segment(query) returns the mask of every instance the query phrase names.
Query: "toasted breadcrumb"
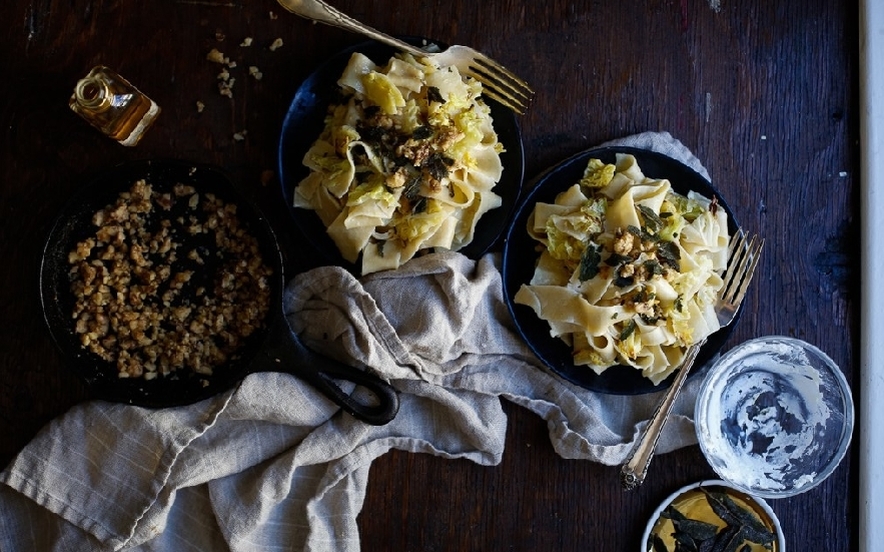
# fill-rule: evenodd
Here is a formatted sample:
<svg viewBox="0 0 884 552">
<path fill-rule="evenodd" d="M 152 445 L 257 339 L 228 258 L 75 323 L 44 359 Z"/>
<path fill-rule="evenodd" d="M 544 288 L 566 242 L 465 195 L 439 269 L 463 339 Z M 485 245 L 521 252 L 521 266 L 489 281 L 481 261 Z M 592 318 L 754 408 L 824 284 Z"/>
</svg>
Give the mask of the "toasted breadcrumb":
<svg viewBox="0 0 884 552">
<path fill-rule="evenodd" d="M 236 216 L 236 207 L 209 193 L 198 195 L 193 187 L 177 184 L 167 193 L 156 192 L 145 180 L 137 181 L 114 202 L 93 215 L 96 232 L 69 252 L 71 291 L 75 300 L 72 314 L 74 330 L 83 347 L 116 366 L 118 377 L 153 379 L 181 370 L 208 375 L 238 352 L 248 336 L 260 328 L 269 309 L 271 270 L 263 261 L 257 239 L 249 233 Z M 198 273 L 178 260 L 186 258 L 200 266 L 210 256 L 218 265 L 216 270 Z M 198 279 L 207 277 L 208 288 Z M 213 239 L 204 242 L 202 235 Z"/>
<path fill-rule="evenodd" d="M 233 96 L 232 89 L 235 83 L 236 78 L 230 78 L 227 80 L 223 80 L 218 83 L 218 87 L 220 95 L 226 96 L 232 99 Z"/>
<path fill-rule="evenodd" d="M 273 41 L 269 47 L 270 52 L 271 51 L 275 51 L 279 48 L 283 46 L 283 42 L 281 38 L 278 38 Z"/>
<path fill-rule="evenodd" d="M 230 62 L 229 58 L 225 57 L 224 54 L 215 48 L 212 48 L 207 55 L 207 59 L 212 62 L 217 63 L 226 64 Z"/>
</svg>

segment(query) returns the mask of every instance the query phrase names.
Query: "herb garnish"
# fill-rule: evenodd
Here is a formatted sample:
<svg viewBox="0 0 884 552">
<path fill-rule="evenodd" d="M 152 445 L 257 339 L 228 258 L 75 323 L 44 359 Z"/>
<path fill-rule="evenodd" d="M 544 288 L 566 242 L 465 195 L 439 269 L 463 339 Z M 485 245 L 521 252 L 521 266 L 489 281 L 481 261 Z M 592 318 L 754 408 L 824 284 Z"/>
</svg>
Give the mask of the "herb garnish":
<svg viewBox="0 0 884 552">
<path fill-rule="evenodd" d="M 618 273 L 614 279 L 613 283 L 616 287 L 623 288 L 633 285 L 635 282 L 635 276 L 624 276 Z"/>
<path fill-rule="evenodd" d="M 437 152 L 430 155 L 423 165 L 434 179 L 441 180 L 449 176 L 449 168 L 455 163 L 452 159 L 440 153 Z"/>
<path fill-rule="evenodd" d="M 581 257 L 580 266 L 579 278 L 581 282 L 594 278 L 599 272 L 599 263 L 602 261 L 598 247 L 590 242 L 586 247 Z"/>
<path fill-rule="evenodd" d="M 688 518 L 671 504 L 663 511 L 660 516 L 671 521 L 674 528 L 672 535 L 675 542 L 674 550 L 670 551 L 659 535 L 655 534 L 651 541 L 653 552 L 748 552 L 751 548 L 749 543 L 760 545 L 772 551 L 775 535 L 754 514 L 741 506 L 725 492 L 715 491 L 702 487 L 698 487 L 705 497 L 711 509 L 726 525 L 720 529 L 717 525 Z"/>
<path fill-rule="evenodd" d="M 659 260 L 662 265 L 667 266 L 677 271 L 680 271 L 680 251 L 678 247 L 674 242 L 666 241 L 660 241 L 657 246 L 656 253 Z"/>
<path fill-rule="evenodd" d="M 415 140 L 424 140 L 429 138 L 433 136 L 433 130 L 430 126 L 422 125 L 414 129 L 412 136 Z"/>
<path fill-rule="evenodd" d="M 403 191 L 401 194 L 411 202 L 416 201 L 420 195 L 422 180 L 420 175 L 415 175 L 407 182 Z"/>
<path fill-rule="evenodd" d="M 684 308 L 684 298 L 682 294 L 679 294 L 676 299 L 674 303 L 675 308 L 679 313 L 683 312 Z"/>
<path fill-rule="evenodd" d="M 636 329 L 636 321 L 629 319 L 625 324 L 623 328 L 620 333 L 619 338 L 620 341 L 625 341 L 629 336 L 633 334 Z"/>
<path fill-rule="evenodd" d="M 640 239 L 646 234 L 644 233 L 643 233 L 642 229 L 633 225 L 627 225 L 627 229 L 626 227 L 627 232 L 628 232 L 632 234 L 636 237 Z"/>
<path fill-rule="evenodd" d="M 420 175 L 415 175 L 406 184 L 401 196 L 408 200 L 412 213 L 420 213 L 426 211 L 428 206 L 427 202 L 427 198 L 420 194 L 421 191 L 422 179 Z"/>
<path fill-rule="evenodd" d="M 639 204 L 637 207 L 643 217 L 645 225 L 643 226 L 652 234 L 656 234 L 664 225 L 660 217 L 651 209 L 644 205 Z"/>
<path fill-rule="evenodd" d="M 438 87 L 432 86 L 427 87 L 427 98 L 429 102 L 445 103 L 445 100 L 440 91 Z"/>
<path fill-rule="evenodd" d="M 611 253 L 606 260 L 605 263 L 609 266 L 615 267 L 627 262 L 633 261 L 633 258 L 629 256 L 616 253 Z"/>
<path fill-rule="evenodd" d="M 643 265 L 646 272 L 649 278 L 655 275 L 663 275 L 663 268 L 660 263 L 652 259 L 650 259 L 645 261 Z"/>
</svg>

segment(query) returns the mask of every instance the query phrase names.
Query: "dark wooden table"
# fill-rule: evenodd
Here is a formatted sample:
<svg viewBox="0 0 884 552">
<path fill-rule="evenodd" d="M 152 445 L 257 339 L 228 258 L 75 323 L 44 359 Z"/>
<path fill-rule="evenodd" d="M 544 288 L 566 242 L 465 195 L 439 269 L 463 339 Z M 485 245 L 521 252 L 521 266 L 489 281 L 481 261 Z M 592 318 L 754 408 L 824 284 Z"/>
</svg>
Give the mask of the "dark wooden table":
<svg viewBox="0 0 884 552">
<path fill-rule="evenodd" d="M 698 154 L 743 225 L 766 236 L 769 242 L 745 314 L 726 347 L 764 334 L 786 334 L 807 340 L 830 354 L 853 382 L 858 382 L 858 169 L 857 5 L 819 0 L 796 2 L 692 0 L 607 1 L 415 0 L 410 2 L 337 0 L 340 10 L 393 34 L 427 36 L 477 47 L 517 71 L 537 89 L 536 102 L 521 120 L 529 178 L 565 157 L 606 140 L 648 130 L 667 130 Z M 363 38 L 309 22 L 283 11 L 273 0 L 160 0 L 153 2 L 114 0 L 5 0 L 0 11 L 5 30 L 0 36 L 0 263 L 0 466 L 5 466 L 45 423 L 88 396 L 53 345 L 41 315 L 37 279 L 42 243 L 58 210 L 91 173 L 128 159 L 175 157 L 218 165 L 233 173 L 243 189 L 267 211 L 297 269 L 306 268 L 274 175 L 280 126 L 293 92 L 320 61 Z M 360 524 L 364 550 L 637 550 L 645 521 L 658 502 L 677 487 L 714 475 L 696 446 L 658 457 L 647 482 L 638 492 L 622 492 L 615 467 L 558 458 L 549 444 L 544 421 L 512 404 L 504 460 L 495 468 L 394 451 L 374 463 Z M 770 501 L 785 529 L 789 550 L 844 552 L 856 547 L 856 450 L 820 487 L 790 499 Z M 116 69 L 155 99 L 164 111 L 138 147 L 127 149 L 96 133 L 66 107 L 75 81 L 100 62 Z M 220 68 L 205 59 L 212 47 L 222 51 L 240 66 L 232 99 L 219 95 L 216 76 Z M 254 64 L 264 75 L 260 81 L 249 78 L 245 69 Z M 254 40 L 250 48 L 238 46 L 248 36 Z M 284 45 L 272 51 L 270 44 L 279 37 Z"/>
</svg>

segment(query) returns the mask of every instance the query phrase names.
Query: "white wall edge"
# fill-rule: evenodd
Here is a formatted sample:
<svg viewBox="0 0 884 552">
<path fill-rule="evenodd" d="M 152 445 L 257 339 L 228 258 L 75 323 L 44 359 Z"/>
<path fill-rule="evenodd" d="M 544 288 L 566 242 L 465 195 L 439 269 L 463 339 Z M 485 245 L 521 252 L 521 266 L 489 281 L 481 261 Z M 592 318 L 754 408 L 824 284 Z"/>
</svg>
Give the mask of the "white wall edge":
<svg viewBox="0 0 884 552">
<path fill-rule="evenodd" d="M 860 0 L 860 40 L 859 49 L 861 192 L 860 220 L 862 227 L 861 248 L 860 394 L 858 406 L 859 416 L 859 443 L 859 552 L 878 552 L 884 542 L 884 430 L 884 316 L 884 286 L 880 283 L 884 270 L 884 231 L 882 215 L 884 211 L 884 3 L 877 0 Z"/>
</svg>

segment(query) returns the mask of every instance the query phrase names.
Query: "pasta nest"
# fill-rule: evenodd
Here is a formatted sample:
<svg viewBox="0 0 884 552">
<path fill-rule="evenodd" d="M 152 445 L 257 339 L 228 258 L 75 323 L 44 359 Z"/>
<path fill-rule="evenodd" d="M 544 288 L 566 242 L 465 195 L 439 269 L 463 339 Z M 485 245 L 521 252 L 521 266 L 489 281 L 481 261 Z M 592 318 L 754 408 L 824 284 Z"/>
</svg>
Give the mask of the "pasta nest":
<svg viewBox="0 0 884 552">
<path fill-rule="evenodd" d="M 572 346 L 575 365 L 585 365 L 599 374 L 614 365 L 631 365 L 656 384 L 665 379 L 681 362 L 688 347 L 705 339 L 720 328 L 714 308 L 726 266 L 729 237 L 726 211 L 718 206 L 717 201 L 692 192 L 685 196 L 674 192 L 668 179 L 648 178 L 633 155 L 619 153 L 614 164 L 606 164 L 597 159 L 589 160 L 582 179 L 557 196 L 553 203 L 537 202 L 529 218 L 527 231 L 538 244 L 540 255 L 530 283 L 522 285 L 515 295 L 515 303 L 530 306 L 540 318 L 548 322 L 551 334 Z"/>
<path fill-rule="evenodd" d="M 480 82 L 462 76 L 455 67 L 441 67 L 429 59 L 399 53 L 381 67 L 361 53 L 353 53 L 338 83 L 343 100 L 329 107 L 323 131 L 302 159 L 311 172 L 295 188 L 294 205 L 316 211 L 345 260 L 355 263 L 361 255 L 361 274 L 396 268 L 420 252 L 437 247 L 458 251 L 472 241 L 477 223 L 485 213 L 502 205 L 501 197 L 493 191 L 503 172 L 500 154 L 504 151 L 495 131 L 489 107 L 482 101 Z"/>
</svg>

